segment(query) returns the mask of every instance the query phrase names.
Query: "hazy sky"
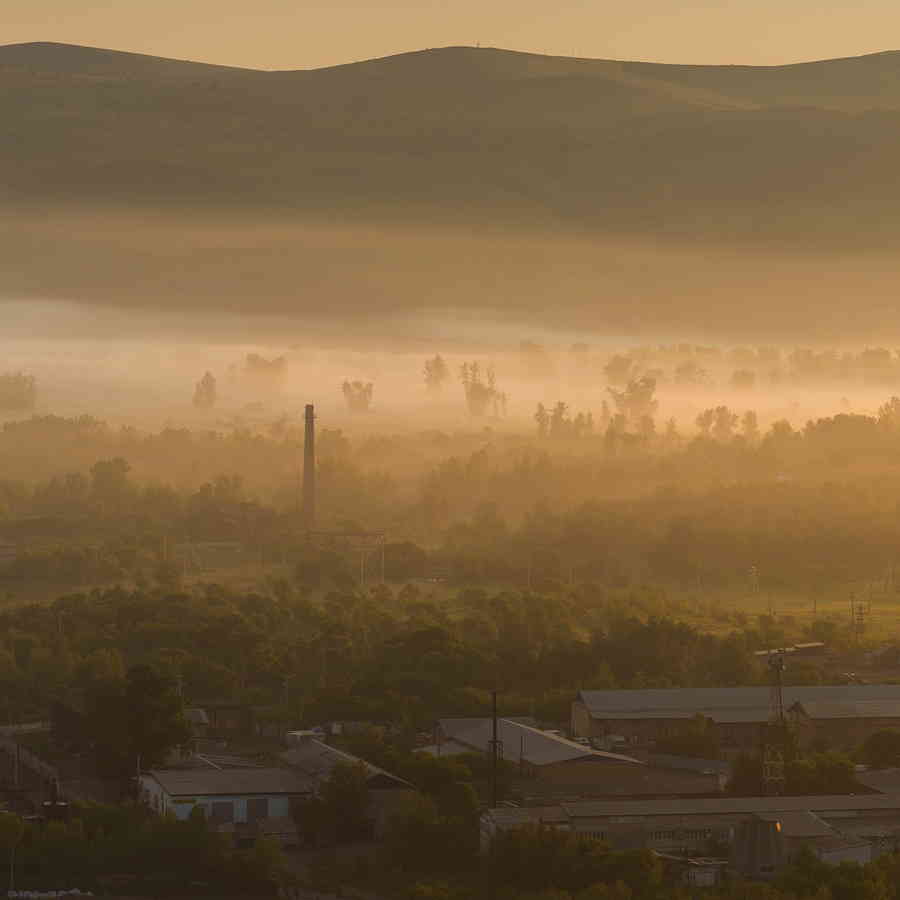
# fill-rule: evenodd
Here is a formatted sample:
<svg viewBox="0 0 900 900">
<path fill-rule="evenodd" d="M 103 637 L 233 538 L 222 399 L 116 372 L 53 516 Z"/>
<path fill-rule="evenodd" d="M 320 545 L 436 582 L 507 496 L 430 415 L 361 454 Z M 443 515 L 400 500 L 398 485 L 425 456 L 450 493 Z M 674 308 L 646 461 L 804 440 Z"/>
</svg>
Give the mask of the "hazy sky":
<svg viewBox="0 0 900 900">
<path fill-rule="evenodd" d="M 895 0 L 665 0 L 556 0 L 416 0 L 379 2 L 369 0 L 195 0 L 0 0 L 0 43 L 42 40 L 78 43 L 236 65 L 265 68 L 302 68 L 320 66 L 423 48 L 455 44 L 493 46 L 564 55 L 653 60 L 670 62 L 771 64 L 859 54 L 900 47 L 900 4 Z"/>
</svg>

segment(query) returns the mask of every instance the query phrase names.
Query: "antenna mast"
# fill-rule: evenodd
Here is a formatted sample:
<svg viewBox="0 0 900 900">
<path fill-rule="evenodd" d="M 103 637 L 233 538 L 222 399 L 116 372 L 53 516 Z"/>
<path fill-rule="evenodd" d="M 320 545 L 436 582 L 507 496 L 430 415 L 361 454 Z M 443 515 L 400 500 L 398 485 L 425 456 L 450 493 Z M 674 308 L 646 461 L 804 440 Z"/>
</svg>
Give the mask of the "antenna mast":
<svg viewBox="0 0 900 900">
<path fill-rule="evenodd" d="M 769 655 L 768 661 L 771 677 L 770 702 L 770 714 L 766 729 L 766 738 L 763 749 L 763 793 L 767 796 L 779 796 L 783 794 L 785 786 L 785 758 L 787 747 L 787 724 L 785 714 L 783 694 L 783 675 L 785 668 L 784 651 L 780 650 Z"/>
</svg>

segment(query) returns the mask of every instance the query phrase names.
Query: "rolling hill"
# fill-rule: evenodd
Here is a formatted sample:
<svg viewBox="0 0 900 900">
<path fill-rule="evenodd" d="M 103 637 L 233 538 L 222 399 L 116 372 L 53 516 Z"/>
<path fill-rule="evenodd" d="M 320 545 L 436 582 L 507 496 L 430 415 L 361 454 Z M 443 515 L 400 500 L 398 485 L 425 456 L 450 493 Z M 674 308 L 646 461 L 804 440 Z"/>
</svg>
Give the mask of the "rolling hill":
<svg viewBox="0 0 900 900">
<path fill-rule="evenodd" d="M 507 224 L 529 223 L 632 233 L 740 234 L 759 237 L 857 232 L 861 224 L 878 233 L 899 225 L 895 163 L 900 143 L 900 53 L 780 67 L 700 67 L 553 58 L 490 49 L 444 48 L 314 71 L 268 72 L 250 71 L 63 45 L 32 44 L 0 47 L 0 121 L 5 133 L 0 158 L 8 199 L 22 202 L 167 203 L 426 221 Z"/>
</svg>

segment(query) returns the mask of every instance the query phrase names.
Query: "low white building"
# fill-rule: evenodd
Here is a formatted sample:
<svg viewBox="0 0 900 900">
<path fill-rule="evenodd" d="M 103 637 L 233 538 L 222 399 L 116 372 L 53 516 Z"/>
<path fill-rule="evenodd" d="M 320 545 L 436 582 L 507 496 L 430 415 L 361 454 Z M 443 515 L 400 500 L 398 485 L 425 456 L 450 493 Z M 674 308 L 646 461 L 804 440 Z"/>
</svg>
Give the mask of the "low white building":
<svg viewBox="0 0 900 900">
<path fill-rule="evenodd" d="M 180 769 L 157 769 L 141 774 L 141 791 L 144 802 L 159 815 L 173 814 L 184 821 L 197 811 L 215 825 L 240 825 L 290 817 L 292 801 L 311 796 L 314 787 L 310 779 L 292 771 L 276 768 L 184 768 Z"/>
</svg>

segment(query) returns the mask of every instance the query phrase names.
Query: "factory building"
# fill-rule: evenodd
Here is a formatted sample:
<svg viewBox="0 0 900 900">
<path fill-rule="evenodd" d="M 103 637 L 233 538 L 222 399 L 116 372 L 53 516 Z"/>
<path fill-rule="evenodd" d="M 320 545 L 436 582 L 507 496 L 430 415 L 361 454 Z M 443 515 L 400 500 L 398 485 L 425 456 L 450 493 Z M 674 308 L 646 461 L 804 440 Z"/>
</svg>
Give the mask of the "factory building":
<svg viewBox="0 0 900 900">
<path fill-rule="evenodd" d="M 576 736 L 601 739 L 613 736 L 624 738 L 624 746 L 653 746 L 656 741 L 678 733 L 694 718 L 701 716 L 715 725 L 723 749 L 758 749 L 761 728 L 771 717 L 770 688 L 760 687 L 580 691 L 573 704 L 571 727 Z M 842 685 L 838 686 L 784 686 L 783 691 L 785 712 L 803 747 L 819 739 L 832 747 L 855 747 L 876 730 L 900 727 L 900 685 Z"/>
</svg>

